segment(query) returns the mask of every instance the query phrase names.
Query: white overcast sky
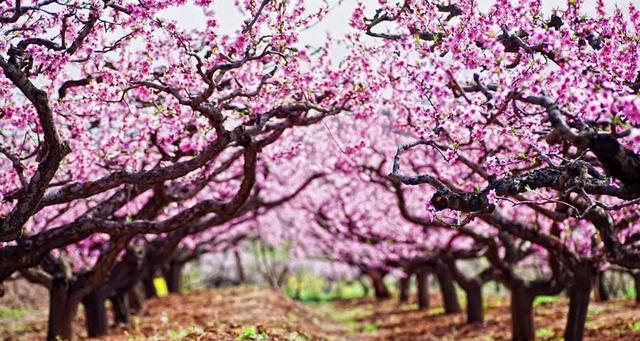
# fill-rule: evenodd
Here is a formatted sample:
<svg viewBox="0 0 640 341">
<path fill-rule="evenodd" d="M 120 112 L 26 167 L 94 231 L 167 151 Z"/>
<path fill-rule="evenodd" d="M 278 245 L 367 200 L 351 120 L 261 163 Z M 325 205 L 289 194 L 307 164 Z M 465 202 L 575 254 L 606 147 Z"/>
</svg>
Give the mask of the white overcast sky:
<svg viewBox="0 0 640 341">
<path fill-rule="evenodd" d="M 341 36 L 349 30 L 349 19 L 358 0 L 306 0 L 305 4 L 311 10 L 327 3 L 331 5 L 332 11 L 324 20 L 311 28 L 303 32 L 300 38 L 303 45 L 320 46 L 324 40 L 327 33 L 336 38 Z M 234 4 L 235 0 L 217 0 L 213 2 L 216 9 L 216 18 L 223 33 L 231 33 L 241 27 L 243 18 L 238 11 Z M 173 7 L 164 11 L 163 16 L 177 21 L 178 25 L 186 29 L 204 26 L 206 19 L 201 10 L 191 4 L 186 6 Z M 605 0 L 607 11 L 611 12 L 617 5 L 626 9 L 630 3 L 635 3 L 640 6 L 640 0 Z M 543 0 L 543 6 L 549 12 L 555 8 L 566 8 L 566 1 L 552 0 Z M 373 13 L 378 6 L 378 0 L 363 0 L 368 8 L 368 13 Z M 585 6 L 592 15 L 596 10 L 596 0 L 586 0 Z M 479 0 L 480 9 L 487 9 L 493 4 L 494 0 Z M 331 53 L 338 58 L 343 52 L 339 46 Z"/>
</svg>

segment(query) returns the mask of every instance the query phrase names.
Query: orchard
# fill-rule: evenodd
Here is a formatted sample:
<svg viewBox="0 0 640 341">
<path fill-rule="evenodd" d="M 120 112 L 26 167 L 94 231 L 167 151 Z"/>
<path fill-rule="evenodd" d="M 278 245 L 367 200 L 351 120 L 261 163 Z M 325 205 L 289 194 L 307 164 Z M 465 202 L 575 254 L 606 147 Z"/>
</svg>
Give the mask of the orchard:
<svg viewBox="0 0 640 341">
<path fill-rule="evenodd" d="M 0 291 L 0 336 L 9 340 L 144 339 L 231 340 L 640 340 L 640 4 L 634 1 L 374 0 L 161 0 L 0 0 Z"/>
</svg>

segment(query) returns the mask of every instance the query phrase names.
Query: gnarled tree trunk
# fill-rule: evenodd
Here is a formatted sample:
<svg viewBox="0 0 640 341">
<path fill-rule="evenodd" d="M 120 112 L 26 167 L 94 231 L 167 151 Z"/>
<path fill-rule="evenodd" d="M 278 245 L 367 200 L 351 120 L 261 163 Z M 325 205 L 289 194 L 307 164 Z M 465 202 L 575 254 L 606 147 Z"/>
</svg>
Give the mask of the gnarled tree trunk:
<svg viewBox="0 0 640 341">
<path fill-rule="evenodd" d="M 512 333 L 512 339 L 515 341 L 525 341 L 534 340 L 535 336 L 535 332 L 533 314 L 533 302 L 534 298 L 527 286 L 522 285 L 511 286 L 511 307 Z"/>
<path fill-rule="evenodd" d="M 141 280 L 141 281 L 143 285 L 145 296 L 145 298 L 149 299 L 150 298 L 154 298 L 158 297 L 154 282 L 153 281 L 153 275 L 148 275 L 150 276 L 144 276 Z"/>
<path fill-rule="evenodd" d="M 634 280 L 635 298 L 636 305 L 640 305 L 640 272 L 634 272 L 633 271 L 632 276 Z"/>
<path fill-rule="evenodd" d="M 163 270 L 163 276 L 166 282 L 168 291 L 171 293 L 178 293 L 181 291 L 182 277 L 182 271 L 185 264 L 179 261 L 175 260 L 171 260 Z"/>
<path fill-rule="evenodd" d="M 67 280 L 60 278 L 53 278 L 49 292 L 50 298 L 48 323 L 47 340 L 72 340 L 73 330 L 72 326 L 77 310 L 77 304 L 73 299 L 69 291 L 69 283 Z"/>
<path fill-rule="evenodd" d="M 420 270 L 416 272 L 417 292 L 417 297 L 418 305 L 419 309 L 428 309 L 430 305 L 429 297 L 428 278 L 428 272 L 425 270 Z"/>
<path fill-rule="evenodd" d="M 610 298 L 609 292 L 607 287 L 606 284 L 605 272 L 599 272 L 595 277 L 595 283 L 597 290 L 597 300 L 601 302 L 608 301 Z"/>
<path fill-rule="evenodd" d="M 384 278 L 385 274 L 379 270 L 368 270 L 368 274 L 371 280 L 374 291 L 375 297 L 379 300 L 387 299 L 391 297 L 390 293 L 384 282 Z"/>
<path fill-rule="evenodd" d="M 145 298 L 142 292 L 141 284 L 138 283 L 128 290 L 126 293 L 129 305 L 130 311 L 133 314 L 137 314 L 141 313 L 144 309 L 144 302 Z"/>
<path fill-rule="evenodd" d="M 574 281 L 570 293 L 570 303 L 566 327 L 564 337 L 565 341 L 578 341 L 583 339 L 584 330 L 592 287 L 593 278 L 594 276 L 590 267 L 582 267 L 575 271 L 574 272 Z"/>
<path fill-rule="evenodd" d="M 130 315 L 131 313 L 129 309 L 129 301 L 127 295 L 123 292 L 118 292 L 111 297 L 112 307 L 114 317 L 114 321 L 116 325 L 128 325 L 130 321 Z"/>
<path fill-rule="evenodd" d="M 461 310 L 460 304 L 457 295 L 453 279 L 451 274 L 448 268 L 444 263 L 439 262 L 436 264 L 435 271 L 437 277 L 441 292 L 444 306 L 445 314 L 451 314 L 460 312 Z"/>
<path fill-rule="evenodd" d="M 466 294 L 467 300 L 467 323 L 484 322 L 483 298 L 482 291 L 482 283 L 478 280 L 474 279 L 469 281 L 464 289 Z"/>
<path fill-rule="evenodd" d="M 473 278 L 468 278 L 457 269 L 454 259 L 450 259 L 446 262 L 453 277 L 459 285 L 465 292 L 467 300 L 467 323 L 484 322 L 483 298 L 482 291 L 482 287 L 484 283 L 483 277 L 490 275 L 490 269 L 485 270 L 485 271 Z"/>
<path fill-rule="evenodd" d="M 108 330 L 108 319 L 105 304 L 105 298 L 99 290 L 94 290 L 85 296 L 82 301 L 84 307 L 85 317 L 85 322 L 87 333 L 89 337 L 99 337 L 107 334 Z"/>
</svg>

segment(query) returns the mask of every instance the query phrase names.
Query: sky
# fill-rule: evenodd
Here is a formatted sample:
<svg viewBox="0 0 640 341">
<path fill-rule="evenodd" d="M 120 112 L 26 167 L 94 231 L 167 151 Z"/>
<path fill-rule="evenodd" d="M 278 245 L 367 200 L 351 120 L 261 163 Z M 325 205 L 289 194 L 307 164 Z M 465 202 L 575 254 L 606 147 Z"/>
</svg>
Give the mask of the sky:
<svg viewBox="0 0 640 341">
<path fill-rule="evenodd" d="M 363 1 L 368 8 L 368 12 L 372 15 L 378 6 L 378 0 L 306 0 L 305 6 L 312 10 L 328 3 L 332 9 L 329 15 L 322 21 L 302 33 L 300 38 L 302 45 L 318 46 L 322 44 L 328 33 L 333 37 L 339 37 L 350 31 L 349 20 L 356 5 L 359 1 Z M 184 29 L 203 27 L 207 21 L 201 10 L 191 4 L 178 6 L 167 9 L 162 14 L 165 18 L 175 20 Z M 213 5 L 217 10 L 217 19 L 222 33 L 232 33 L 242 26 L 243 17 L 235 6 L 235 0 L 216 0 Z M 631 2 L 640 6 L 640 0 L 604 0 L 608 12 L 612 12 L 616 6 L 626 9 Z M 545 10 L 550 13 L 553 9 L 566 7 L 566 1 L 552 0 L 542 0 Z M 585 4 L 588 14 L 596 14 L 596 0 L 586 0 Z M 339 59 L 345 52 L 342 47 L 336 45 L 331 52 L 334 58 Z M 479 0 L 478 4 L 481 10 L 486 10 L 496 1 L 492 0 Z"/>
</svg>

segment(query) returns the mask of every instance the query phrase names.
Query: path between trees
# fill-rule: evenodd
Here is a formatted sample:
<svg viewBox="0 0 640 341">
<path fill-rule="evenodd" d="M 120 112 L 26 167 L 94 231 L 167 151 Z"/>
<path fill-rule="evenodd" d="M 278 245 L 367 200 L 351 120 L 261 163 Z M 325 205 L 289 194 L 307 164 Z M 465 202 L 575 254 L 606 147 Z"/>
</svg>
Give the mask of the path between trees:
<svg viewBox="0 0 640 341">
<path fill-rule="evenodd" d="M 464 314 L 444 315 L 437 295 L 431 296 L 431 309 L 418 311 L 415 304 L 400 305 L 394 299 L 378 302 L 371 298 L 305 305 L 288 299 L 270 290 L 246 286 L 207 290 L 150 300 L 143 314 L 134 318 L 131 327 L 113 329 L 111 334 L 101 340 L 111 341 L 130 340 L 203 340 L 347 340 L 379 341 L 386 340 L 508 340 L 510 336 L 508 301 L 500 296 L 489 296 L 487 302 L 487 322 L 483 325 L 464 325 Z M 640 340 L 640 313 L 631 300 L 614 300 L 609 302 L 594 303 L 590 306 L 586 334 L 586 340 Z M 536 307 L 537 336 L 539 340 L 557 340 L 562 334 L 567 307 L 567 299 L 554 297 L 540 302 Z M 11 318 L 5 317 L 0 319 L 0 338 L 11 340 L 40 340 L 46 327 L 45 315 L 30 314 Z"/>
</svg>

